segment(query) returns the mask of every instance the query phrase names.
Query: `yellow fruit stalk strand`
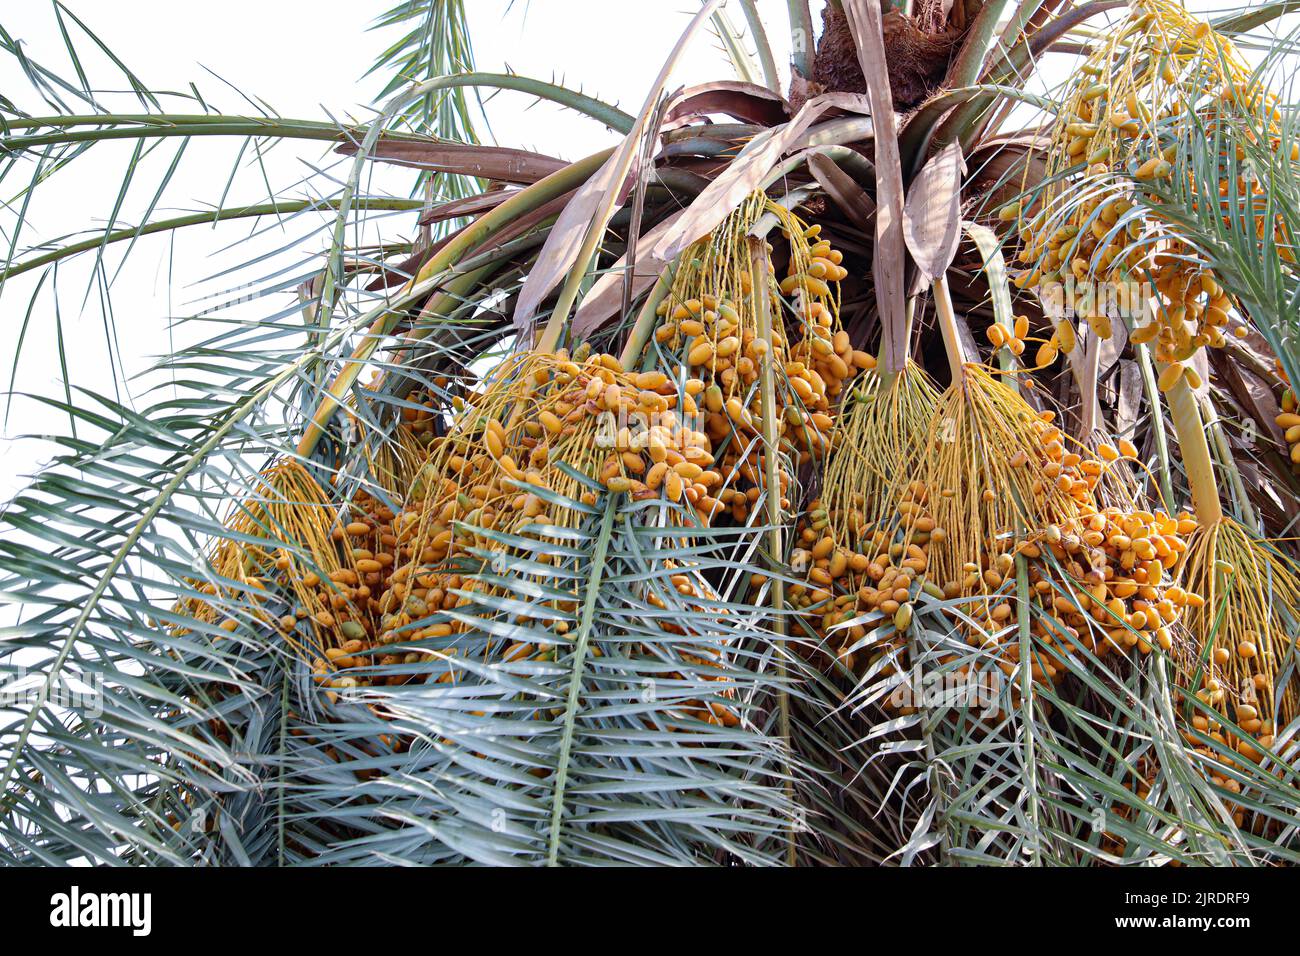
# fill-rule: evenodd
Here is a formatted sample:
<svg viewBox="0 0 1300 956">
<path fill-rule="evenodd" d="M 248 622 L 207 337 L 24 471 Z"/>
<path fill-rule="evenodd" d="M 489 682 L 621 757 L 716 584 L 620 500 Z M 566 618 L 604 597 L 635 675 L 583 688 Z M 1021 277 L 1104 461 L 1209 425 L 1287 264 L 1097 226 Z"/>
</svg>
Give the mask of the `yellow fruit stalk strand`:
<svg viewBox="0 0 1300 956">
<path fill-rule="evenodd" d="M 869 372 L 849 397 L 838 422 L 832 454 L 827 457 L 822 486 L 822 495 L 805 523 L 814 533 L 826 529 L 836 546 L 852 553 L 865 548 L 864 537 L 894 520 L 894 504 L 919 464 L 939 392 L 926 372 L 905 354 L 903 368 L 890 375 L 875 358 L 862 364 Z"/>
<path fill-rule="evenodd" d="M 1002 381 L 979 366 L 967 365 L 958 384 L 941 394 L 931 426 L 921 479 L 928 490 L 928 510 L 938 526 L 948 530 L 942 547 L 931 551 L 932 571 L 942 586 L 962 578 L 961 568 L 974 557 L 996 547 L 1007 548 L 1018 527 L 1034 531 L 1053 525 L 1076 524 L 1084 507 L 1093 507 L 1092 490 L 1098 475 L 1084 471 L 1083 458 L 1066 450 L 1066 438 L 1052 421 L 1051 413 L 1037 413 Z"/>
<path fill-rule="evenodd" d="M 1226 517 L 1193 538 L 1183 571 L 1183 580 L 1202 589 L 1206 604 L 1188 621 L 1202 651 L 1197 660 L 1183 663 L 1185 686 L 1194 686 L 1201 701 L 1241 728 L 1252 741 L 1205 715 L 1193 717 L 1194 728 L 1250 760 L 1258 762 L 1278 731 L 1300 716 L 1300 696 L 1294 676 L 1280 692 L 1276 685 L 1278 675 L 1296 664 L 1295 609 L 1300 608 L 1300 571 L 1294 562 L 1261 543 L 1255 534 Z"/>
<path fill-rule="evenodd" d="M 827 460 L 821 498 L 828 515 L 828 524 L 835 539 L 857 551 L 862 536 L 890 519 L 903 486 L 917 470 L 940 391 L 921 367 L 909 360 L 903 371 L 887 382 L 870 371 L 846 399 L 847 406 L 837 421 L 833 451 Z"/>
<path fill-rule="evenodd" d="M 1159 390 L 1164 393 L 1176 435 L 1196 515 L 1203 526 L 1211 526 L 1218 523 L 1223 513 L 1206 434 L 1194 393 L 1199 381 L 1190 375 L 1191 368 L 1174 363 L 1162 367 L 1158 381 Z"/>
<path fill-rule="evenodd" d="M 1277 694 L 1275 679 L 1288 660 L 1294 661 L 1296 627 L 1300 619 L 1300 576 L 1294 563 L 1265 544 L 1256 535 L 1223 513 L 1204 427 L 1192 388 L 1183 372 L 1165 393 L 1183 459 L 1200 527 L 1191 540 L 1179 577 L 1182 586 L 1203 596 L 1204 602 L 1187 620 L 1199 654 L 1182 663 L 1178 677 L 1182 686 L 1200 685 L 1197 691 L 1203 701 L 1230 717 L 1267 747 L 1277 726 L 1283 726 L 1300 714 L 1295 680 L 1290 681 L 1282 694 Z M 1238 738 L 1227 739 L 1221 733 L 1215 739 L 1228 744 L 1248 759 L 1259 760 L 1259 752 L 1253 744 Z"/>
<path fill-rule="evenodd" d="M 1045 643 L 1059 642 L 1063 654 L 1081 646 L 1096 654 L 1174 647 L 1179 616 L 1196 597 L 1173 587 L 1170 571 L 1185 548 L 1183 537 L 1196 526 L 1189 516 L 1146 511 L 1126 500 L 1118 506 L 1101 507 L 1099 487 L 1113 462 L 1137 457 L 1131 444 L 1103 445 L 1096 457 L 1066 447 L 1071 440 L 1053 423 L 1053 413 L 1035 413 L 1017 393 L 983 367 L 966 364 L 956 384 L 940 395 L 917 466 L 895 489 L 890 518 L 845 539 L 842 528 L 858 523 L 858 514 L 843 515 L 842 497 L 833 508 L 816 502 L 800 532 L 796 561 L 811 563 L 808 586 L 791 589 L 793 605 L 806 609 L 842 664 L 854 669 L 859 650 L 867 646 L 873 663 L 886 653 L 902 653 L 915 599 L 922 590 L 935 599 L 971 598 L 965 614 L 976 626 L 953 621 L 971 644 L 996 655 L 1008 674 L 1018 661 L 1019 643 L 1000 639 L 1014 618 L 1015 556 L 1026 558 L 1031 599 L 1060 622 L 1052 629 L 1040 619 L 1032 625 Z M 1030 662 L 1034 680 L 1060 680 L 1066 668 L 1051 660 Z"/>
<path fill-rule="evenodd" d="M 761 193 L 754 194 L 710 235 L 688 248 L 668 294 L 656 308 L 661 320 L 654 333 L 655 343 L 682 361 L 681 375 L 704 384 L 686 410 L 703 415 L 703 430 L 720 454 L 719 469 L 727 480 L 725 501 L 735 521 L 744 522 L 757 498 L 761 467 L 755 440 L 763 419 L 758 371 L 770 348 L 777 373 L 777 426 L 782 444 L 801 465 L 825 456 L 833 440 L 832 428 L 837 400 L 853 377 L 873 364 L 870 357 L 851 348 L 847 334 L 838 328 L 836 286 L 845 273 L 838 252 L 819 236 L 820 226 L 809 226 Z M 746 236 L 765 214 L 777 218 L 790 248 L 789 275 L 771 290 L 769 307 L 774 318 L 770 346 L 757 330 Z M 784 314 L 785 302 L 794 316 L 789 331 L 774 319 Z M 782 495 L 787 498 L 792 475 L 781 474 Z"/>
<path fill-rule="evenodd" d="M 363 615 L 365 596 L 356 590 L 360 575 L 357 554 L 337 549 L 335 535 L 340 530 L 336 505 L 300 462 L 287 460 L 274 463 L 259 477 L 260 495 L 237 504 L 225 525 L 232 536 L 218 537 L 207 563 L 219 580 L 194 583 L 204 597 L 181 601 L 177 608 L 197 621 L 217 625 L 228 632 L 272 626 L 278 629 L 286 642 L 305 660 L 345 641 L 340 626 L 358 621 Z M 288 614 L 276 619 L 261 607 L 274 585 L 287 593 L 291 607 Z M 251 545 L 244 538 L 267 538 L 279 544 Z M 304 640 L 297 626 L 304 622 L 310 637 Z"/>
</svg>

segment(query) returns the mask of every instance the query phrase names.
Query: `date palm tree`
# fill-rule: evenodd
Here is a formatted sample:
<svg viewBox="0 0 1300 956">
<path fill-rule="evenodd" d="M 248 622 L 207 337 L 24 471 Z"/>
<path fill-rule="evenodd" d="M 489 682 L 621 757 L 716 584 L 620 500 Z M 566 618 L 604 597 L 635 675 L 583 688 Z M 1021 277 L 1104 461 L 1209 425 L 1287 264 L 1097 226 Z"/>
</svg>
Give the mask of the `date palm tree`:
<svg viewBox="0 0 1300 956">
<path fill-rule="evenodd" d="M 159 358 L 148 406 L 74 387 L 34 398 L 68 416 L 56 457 L 4 510 L 0 587 L 15 610 L 0 658 L 8 684 L 0 715 L 0 844 L 15 863 L 173 865 L 486 864 L 1287 864 L 1300 858 L 1293 549 L 1285 541 L 1300 493 L 1277 417 L 1294 356 L 1296 161 L 1286 99 L 1220 96 L 1225 82 L 1255 91 L 1288 69 L 1291 42 L 1269 32 L 1294 3 L 1264 3 L 1202 25 L 1165 0 L 963 0 L 890 6 L 866 0 L 791 1 L 787 21 L 763 22 L 752 0 L 702 2 L 635 115 L 552 82 L 477 69 L 460 0 L 406 0 L 376 19 L 401 37 L 377 59 L 383 102 L 365 122 L 222 112 L 199 94 L 151 91 L 59 0 L 54 2 L 73 72 L 51 69 L 0 27 L 2 50 L 26 74 L 39 114 L 0 99 L 0 173 L 11 185 L 1 290 L 29 271 L 41 276 L 26 309 L 6 298 L 17 367 L 29 324 L 62 320 L 39 292 L 71 258 L 92 258 L 97 289 L 111 302 L 111 256 L 148 236 L 242 219 L 296 230 L 292 240 L 238 268 L 242 291 L 184 320 L 192 341 Z M 1173 247 L 1240 336 L 1176 362 L 1138 310 L 1107 327 L 1054 315 L 1043 276 L 1098 283 L 1132 255 L 1132 277 Z M 171 156 L 145 217 L 42 243 L 27 239 L 28 204 L 118 139 L 135 149 L 118 204 L 145 156 Z M 226 136 L 254 163 L 281 140 L 317 140 L 334 163 L 255 204 L 231 203 L 224 175 L 205 209 L 169 217 L 155 209 L 189 142 Z M 554 102 L 613 132 L 613 147 L 575 161 L 479 142 L 477 95 L 504 88 Z M 735 75 L 683 90 L 669 83 L 681 51 L 711 30 Z M 1126 84 L 1183 90 L 1178 105 L 1116 122 Z M 1209 562 L 1147 557 L 1113 518 Z M 100 93 L 82 68 L 87 44 L 118 72 Z M 405 196 L 377 188 L 392 166 L 416 171 Z M 1263 194 L 1239 183 L 1246 161 L 1269 170 Z M 787 83 L 773 40 L 790 36 Z M 1257 66 L 1212 65 L 1242 49 Z"/>
</svg>

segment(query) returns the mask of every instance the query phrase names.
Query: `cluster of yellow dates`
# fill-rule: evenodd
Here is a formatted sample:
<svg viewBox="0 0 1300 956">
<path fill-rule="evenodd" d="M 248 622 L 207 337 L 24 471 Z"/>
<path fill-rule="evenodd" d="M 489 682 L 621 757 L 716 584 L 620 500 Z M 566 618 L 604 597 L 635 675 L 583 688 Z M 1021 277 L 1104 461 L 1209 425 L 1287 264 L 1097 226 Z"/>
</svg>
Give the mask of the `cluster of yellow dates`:
<svg viewBox="0 0 1300 956">
<path fill-rule="evenodd" d="M 777 429 L 782 451 L 781 496 L 790 494 L 791 468 L 825 454 L 831 444 L 833 412 L 847 383 L 873 361 L 848 347 L 848 336 L 838 328 L 834 284 L 845 275 L 840 253 L 792 214 L 756 193 L 724 227 L 697 243 L 659 314 L 654 367 L 639 371 L 592 349 L 523 352 L 501 363 L 477 389 L 460 394 L 448 415 L 441 396 L 419 389 L 403 401 L 395 452 L 371 466 L 387 494 L 358 491 L 341 510 L 302 464 L 282 463 L 267 471 L 265 499 L 241 504 L 229 528 L 252 536 L 283 527 L 286 547 L 267 550 L 228 539 L 219 544 L 213 564 L 230 585 L 196 584 L 198 596 L 183 603 L 194 619 L 231 634 L 247 624 L 275 627 L 300 651 L 328 695 L 382 681 L 455 680 L 457 640 L 480 601 L 506 592 L 491 578 L 519 560 L 560 563 L 562 549 L 516 552 L 509 539 L 531 534 L 545 541 L 582 518 L 565 500 L 595 506 L 602 490 L 641 501 L 662 500 L 679 508 L 671 520 L 684 528 L 748 519 L 764 485 L 758 371 L 770 348 L 777 373 Z M 482 655 L 493 661 L 548 660 L 577 617 L 579 594 L 547 601 L 535 614 L 504 615 L 527 639 L 491 638 Z M 759 336 L 746 244 L 735 239 L 767 212 L 777 216 L 791 250 L 788 275 L 765 292 L 773 318 L 769 337 Z M 670 576 L 681 600 L 717 600 L 704 578 L 683 566 Z M 687 649 L 682 662 L 707 676 L 719 667 L 715 649 Z M 728 726 L 737 720 L 731 709 L 697 701 L 694 717 Z M 256 596 L 274 585 L 282 595 L 273 614 Z M 246 593 L 249 613 L 219 611 Z M 439 376 L 432 386 L 443 394 L 453 383 Z M 425 664 L 394 676 L 391 666 Z M 670 620 L 659 625 L 669 632 L 684 633 Z M 664 606 L 650 588 L 646 600 Z"/>
<path fill-rule="evenodd" d="M 688 250 L 688 265 L 679 273 L 669 297 L 657 307 L 662 320 L 654 335 L 658 344 L 682 357 L 682 370 L 702 404 L 703 432 L 723 451 L 722 474 L 743 477 L 741 484 L 730 483 L 732 497 L 743 493 L 749 504 L 732 506 L 738 521 L 758 497 L 758 477 L 762 472 L 760 442 L 762 412 L 759 379 L 761 366 L 770 348 L 777 374 L 777 432 L 785 451 L 797 466 L 825 455 L 831 446 L 834 416 L 846 384 L 859 372 L 874 365 L 874 358 L 851 347 L 848 334 L 839 328 L 833 284 L 845 276 L 841 253 L 819 236 L 820 226 L 806 227 L 784 208 L 768 203 L 743 205 L 723 226 Z M 768 296 L 773 319 L 770 340 L 760 336 L 753 298 L 753 281 L 743 246 L 718 241 L 765 211 L 778 210 L 791 251 L 789 273 Z M 788 494 L 790 477 L 783 467 L 781 494 Z M 793 314 L 790 334 L 781 318 L 787 310 Z"/>
<path fill-rule="evenodd" d="M 1282 429 L 1293 469 L 1300 469 L 1300 404 L 1285 372 L 1282 368 L 1280 362 L 1275 362 L 1276 371 L 1284 386 L 1281 401 L 1281 411 L 1274 422 Z"/>
<path fill-rule="evenodd" d="M 393 489 L 397 510 L 362 492 L 352 499 L 348 516 L 312 549 L 317 563 L 338 561 L 325 576 L 294 571 L 296 578 L 329 595 L 318 607 L 300 595 L 294 612 L 279 622 L 289 636 L 308 617 L 313 625 L 314 672 L 329 691 L 371 683 L 366 667 L 454 657 L 466 607 L 495 588 L 476 573 L 493 554 L 512 560 L 501 536 L 578 521 L 572 509 L 552 505 L 557 496 L 595 506 L 599 492 L 575 473 L 634 500 L 665 500 L 684 509 L 675 521 L 685 526 L 747 520 L 764 484 L 758 375 L 769 347 L 778 372 L 778 429 L 785 461 L 807 461 L 827 453 L 840 392 L 872 359 L 849 348 L 847 334 L 838 328 L 832 284 L 844 276 L 840 253 L 791 214 L 763 200 L 742 208 L 740 225 L 775 207 L 791 247 L 789 275 L 768 291 L 774 321 L 770 339 L 759 337 L 749 270 L 738 268 L 744 247 L 701 239 L 660 312 L 655 338 L 662 355 L 658 369 L 631 371 L 616 356 L 579 349 L 523 353 L 497 367 L 479 389 L 456 400 L 454 415 L 447 419 L 434 395 L 417 392 L 406 401 L 401 424 L 401 457 L 391 470 L 408 476 Z M 555 644 L 534 638 L 543 630 L 564 636 L 579 605 L 577 597 L 549 601 L 539 618 L 515 617 L 534 637 L 488 648 L 492 660 L 547 660 Z M 715 600 L 707 583 L 684 567 L 671 580 L 684 599 Z M 734 714 L 701 704 L 699 718 L 729 724 Z M 445 651 L 412 651 L 393 646 L 432 639 Z M 793 476 L 782 468 L 780 493 L 787 496 Z M 561 560 L 531 553 L 531 560 Z M 451 667 L 438 679 L 453 680 Z"/>
<path fill-rule="evenodd" d="M 1067 653 L 1081 647 L 1096 655 L 1174 648 L 1178 622 L 1187 608 L 1200 606 L 1202 599 L 1176 585 L 1174 572 L 1197 522 L 1189 515 L 1101 505 L 1100 485 L 1107 470 L 1138 455 L 1129 441 L 1098 445 L 1095 456 L 1065 449 L 1066 439 L 1047 412 L 1028 421 L 1029 442 L 1007 462 L 1013 479 L 1006 490 L 945 487 L 933 478 L 906 480 L 891 493 L 897 513 L 884 527 L 870 527 L 863 520 L 866 502 L 849 496 L 846 513 L 832 512 L 814 501 L 800 529 L 792 559 L 795 569 L 805 568 L 806 583 L 792 587 L 789 598 L 821 640 L 821 650 L 860 675 L 887 655 L 896 663 L 876 668 L 876 679 L 886 678 L 907 661 L 909 635 L 918 603 L 950 602 L 949 623 L 971 645 L 996 656 L 1003 671 L 1010 675 L 1021 654 L 1017 625 L 1017 557 L 1024 558 L 1029 600 L 1048 613 L 1031 617 L 1031 626 L 1043 643 Z M 1039 502 L 1038 511 L 1056 518 L 1035 528 L 1017 526 L 1026 512 L 1003 499 L 1021 493 Z M 1034 680 L 1059 680 L 1065 670 L 1051 654 L 1030 663 Z M 963 530 L 978 512 L 984 535 L 977 540 Z"/>
<path fill-rule="evenodd" d="M 1171 389 L 1184 374 L 1197 378 L 1187 361 L 1201 348 L 1223 346 L 1233 303 L 1202 256 L 1162 221 L 1150 202 L 1135 210 L 1135 187 L 1181 174 L 1174 165 L 1181 145 L 1172 131 L 1188 110 L 1195 109 L 1212 131 L 1218 121 L 1220 107 L 1264 113 L 1272 127 L 1280 120 L 1274 98 L 1265 93 L 1230 41 L 1167 0 L 1140 0 L 1124 23 L 1099 44 L 1077 74 L 1065 106 L 1054 125 L 1046 188 L 1028 209 L 1016 202 L 999 210 L 1001 220 L 1018 223 L 1022 269 L 1015 279 L 1017 287 L 1036 290 L 1044 300 L 1066 282 L 1087 290 L 1081 315 L 1101 339 L 1110 338 L 1117 313 L 1127 313 L 1134 343 L 1151 343 L 1162 371 L 1160 388 Z M 1265 189 L 1242 168 L 1237 183 L 1219 182 L 1217 195 L 1250 202 Z M 1263 215 L 1256 216 L 1261 238 L 1271 230 Z M 1073 335 L 1053 343 L 1070 352 Z M 1054 359 L 1054 351 L 1040 351 L 1040 359 Z M 1280 149 L 1280 135 L 1271 142 L 1274 150 Z M 1242 147 L 1237 146 L 1237 160 L 1246 158 Z"/>
</svg>

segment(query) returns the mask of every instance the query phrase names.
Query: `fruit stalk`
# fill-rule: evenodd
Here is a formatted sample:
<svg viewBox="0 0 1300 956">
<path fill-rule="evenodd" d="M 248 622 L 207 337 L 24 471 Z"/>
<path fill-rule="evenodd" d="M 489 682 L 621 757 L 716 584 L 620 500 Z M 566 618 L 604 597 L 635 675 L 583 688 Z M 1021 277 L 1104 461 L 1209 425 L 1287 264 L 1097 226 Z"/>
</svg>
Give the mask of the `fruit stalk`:
<svg viewBox="0 0 1300 956">
<path fill-rule="evenodd" d="M 939 323 L 948 359 L 953 386 L 959 385 L 962 379 L 965 360 L 964 351 L 957 326 L 950 293 L 945 276 L 939 276 L 934 279 L 932 284 Z"/>
<path fill-rule="evenodd" d="M 1223 516 L 1211 455 L 1195 395 L 1185 376 L 1181 376 L 1165 394 L 1171 418 L 1181 451 L 1195 513 L 1200 524 L 1207 527 L 1217 524 Z"/>
</svg>

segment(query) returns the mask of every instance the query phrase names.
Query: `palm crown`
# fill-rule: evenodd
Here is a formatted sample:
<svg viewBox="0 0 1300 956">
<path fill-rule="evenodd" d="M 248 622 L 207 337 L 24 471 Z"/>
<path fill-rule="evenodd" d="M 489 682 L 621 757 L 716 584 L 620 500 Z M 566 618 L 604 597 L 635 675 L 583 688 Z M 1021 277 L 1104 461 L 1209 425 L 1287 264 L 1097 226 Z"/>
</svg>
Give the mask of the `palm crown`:
<svg viewBox="0 0 1300 956">
<path fill-rule="evenodd" d="M 1166 0 L 1078 3 L 989 0 L 884 8 L 871 0 L 830 0 L 815 31 L 808 3 L 792 0 L 787 23 L 762 22 L 752 0 L 702 3 L 635 115 L 554 83 L 476 69 L 461 2 L 411 0 L 378 17 L 402 35 L 373 68 L 389 77 L 377 116 L 355 124 L 216 112 L 197 95 L 177 113 L 114 60 L 138 106 L 117 113 L 83 75 L 61 76 L 0 35 L 47 108 L 42 116 L 1 101 L 0 155 L 17 194 L 3 283 L 82 255 L 96 261 L 146 235 L 241 219 L 320 222 L 311 275 L 280 264 L 254 282 L 264 315 L 234 318 L 228 301 L 191 319 L 205 334 L 159 360 L 171 386 L 144 408 L 82 389 L 40 398 L 69 416 L 58 457 L 4 511 L 3 592 L 19 609 L 2 658 L 14 694 L 0 713 L 0 843 L 17 863 L 252 864 L 441 863 L 552 864 L 1275 863 L 1298 857 L 1296 621 L 1300 581 L 1289 542 L 1300 434 L 1293 393 L 1299 148 L 1283 87 L 1291 44 L 1268 31 L 1293 5 L 1273 2 L 1206 23 Z M 281 139 L 318 140 L 346 160 L 298 194 L 108 227 L 52 244 L 23 241 L 26 201 L 110 139 L 135 142 L 138 156 L 205 136 L 234 137 L 255 154 Z M 478 142 L 474 90 L 520 90 L 584 114 L 618 134 L 614 147 L 575 161 Z M 736 77 L 676 90 L 671 66 L 705 30 L 719 37 Z M 407 197 L 370 189 L 376 163 L 416 169 Z M 791 35 L 791 82 L 782 90 L 771 39 Z M 1059 85 L 1037 72 L 1065 54 L 1079 60 Z M 370 241 L 373 226 L 398 215 L 407 235 Z M 65 33 L 104 46 L 59 2 Z"/>
</svg>

